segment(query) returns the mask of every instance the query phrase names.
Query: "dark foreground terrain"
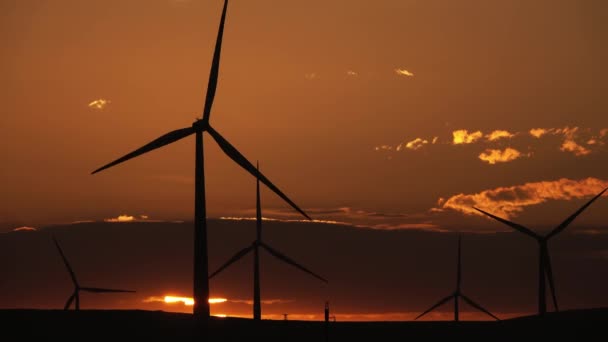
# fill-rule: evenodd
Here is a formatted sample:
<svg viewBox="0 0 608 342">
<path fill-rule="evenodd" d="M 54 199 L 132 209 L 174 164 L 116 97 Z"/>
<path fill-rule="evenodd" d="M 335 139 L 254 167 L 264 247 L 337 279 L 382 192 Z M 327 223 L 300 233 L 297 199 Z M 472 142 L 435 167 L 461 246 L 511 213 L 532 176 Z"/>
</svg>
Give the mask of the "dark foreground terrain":
<svg viewBox="0 0 608 342">
<path fill-rule="evenodd" d="M 608 309 L 579 310 L 548 314 L 545 318 L 525 317 L 496 322 L 333 322 L 326 326 L 325 322 L 291 321 L 266 321 L 256 322 L 248 319 L 230 318 L 213 318 L 209 325 L 207 339 L 201 335 L 201 327 L 196 324 L 191 315 L 156 311 L 85 310 L 79 312 L 54 310 L 0 310 L 0 328 L 4 336 L 13 336 L 15 340 L 23 340 L 27 337 L 43 337 L 55 340 L 78 338 L 82 341 L 104 339 L 129 339 L 161 341 L 198 340 L 225 341 L 241 341 L 248 339 L 255 341 L 403 341 L 416 339 L 431 340 L 437 338 L 464 339 L 496 341 L 533 340 L 543 341 L 549 338 L 584 340 L 605 340 L 608 326 Z"/>
</svg>

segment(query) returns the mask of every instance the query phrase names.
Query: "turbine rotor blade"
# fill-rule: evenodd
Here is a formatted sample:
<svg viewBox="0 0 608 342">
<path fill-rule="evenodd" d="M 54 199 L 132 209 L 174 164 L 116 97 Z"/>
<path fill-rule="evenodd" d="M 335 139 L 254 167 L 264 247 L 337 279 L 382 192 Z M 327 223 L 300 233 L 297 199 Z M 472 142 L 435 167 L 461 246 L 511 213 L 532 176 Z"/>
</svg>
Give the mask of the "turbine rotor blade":
<svg viewBox="0 0 608 342">
<path fill-rule="evenodd" d="M 66 267 L 69 273 L 74 285 L 77 287 L 79 286 L 74 272 L 67 258 L 64 254 L 63 251 L 54 235 L 53 234 L 52 238 Z"/>
<path fill-rule="evenodd" d="M 272 255 L 281 260 L 305 272 L 326 283 L 328 283 L 328 281 L 324 278 L 316 274 L 283 254 L 275 250 L 266 244 L 262 242 L 259 244 L 265 249 Z"/>
<path fill-rule="evenodd" d="M 240 259 L 250 252 L 253 248 L 255 244 L 255 243 L 239 251 L 217 270 L 207 277 L 210 279 L 212 278 L 228 267 L 232 264 Z"/>
<path fill-rule="evenodd" d="M 565 220 L 557 227 L 547 235 L 546 239 L 548 239 L 558 234 L 562 231 L 579 215 L 590 205 L 596 200 L 604 194 L 608 189 L 608 188 L 604 189 L 604 190 L 594 197 Z"/>
<path fill-rule="evenodd" d="M 228 0 L 224 0 L 224 4 L 216 41 L 211 70 L 210 71 L 203 116 L 203 120 L 208 122 L 210 115 L 216 91 L 218 81 L 220 62 L 221 49 L 222 43 L 225 20 L 228 2 Z"/>
<path fill-rule="evenodd" d="M 132 290 L 112 289 L 97 288 L 87 287 L 83 287 L 79 289 L 86 292 L 101 293 L 134 293 L 137 291 Z"/>
<path fill-rule="evenodd" d="M 90 174 L 94 174 L 116 165 L 138 156 L 159 148 L 182 139 L 196 132 L 196 130 L 193 126 L 181 129 L 175 130 L 164 135 L 147 144 L 140 148 L 135 150 L 128 154 L 118 159 L 95 170 Z"/>
<path fill-rule="evenodd" d="M 206 129 L 209 133 L 216 141 L 225 154 L 229 156 L 234 161 L 251 174 L 258 179 L 296 210 L 309 220 L 312 219 L 292 201 L 267 178 L 253 165 L 232 145 L 215 130 L 210 126 Z"/>
<path fill-rule="evenodd" d="M 523 226 L 504 219 L 477 208 L 473 206 L 473 210 L 474 209 L 510 227 L 524 234 L 528 235 L 537 239 L 541 239 L 541 236 L 540 236 L 529 229 Z"/>
<path fill-rule="evenodd" d="M 477 309 L 485 313 L 493 318 L 497 320 L 501 320 L 500 319 L 478 304 L 473 301 L 469 298 L 463 294 L 460 294 L 460 295 L 468 304 Z"/>
<path fill-rule="evenodd" d="M 460 290 L 461 286 L 461 235 L 459 235 L 458 242 L 458 252 L 457 271 L 457 289 Z"/>
<path fill-rule="evenodd" d="M 556 295 L 555 287 L 552 269 L 550 255 L 547 247 L 544 247 L 543 254 L 544 252 L 545 258 L 545 269 L 546 275 L 548 279 L 554 305 L 555 310 L 559 312 Z"/>
<path fill-rule="evenodd" d="M 452 294 L 442 299 L 425 311 L 415 318 L 415 320 L 417 320 L 433 310 L 438 307 L 449 301 L 450 299 L 454 298 L 454 294 Z"/>
<path fill-rule="evenodd" d="M 68 299 L 65 304 L 64 306 L 64 310 L 69 310 L 69 308 L 74 300 L 76 295 L 74 292 Z"/>
</svg>

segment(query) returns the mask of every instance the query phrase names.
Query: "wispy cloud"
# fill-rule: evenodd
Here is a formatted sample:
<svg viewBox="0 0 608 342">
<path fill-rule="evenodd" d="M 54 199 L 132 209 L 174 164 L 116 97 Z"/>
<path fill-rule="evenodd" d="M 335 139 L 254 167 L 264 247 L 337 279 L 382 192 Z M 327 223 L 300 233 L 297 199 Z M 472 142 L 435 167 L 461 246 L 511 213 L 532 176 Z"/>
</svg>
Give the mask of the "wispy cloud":
<svg viewBox="0 0 608 342">
<path fill-rule="evenodd" d="M 487 140 L 489 141 L 493 141 L 506 138 L 512 138 L 515 134 L 512 133 L 506 130 L 496 130 L 486 135 Z"/>
<path fill-rule="evenodd" d="M 407 148 L 413 150 L 417 150 L 424 146 L 424 145 L 428 144 L 428 141 L 425 139 L 417 138 L 413 140 L 406 143 L 405 146 Z"/>
<path fill-rule="evenodd" d="M 533 137 L 540 138 L 544 135 L 547 134 L 547 129 L 541 128 L 534 128 L 529 130 L 529 134 L 533 136 Z"/>
<path fill-rule="evenodd" d="M 518 185 L 485 190 L 478 193 L 470 194 L 459 194 L 452 196 L 446 200 L 439 202 L 443 209 L 451 209 L 469 215 L 482 215 L 472 208 L 477 207 L 496 215 L 507 219 L 514 216 L 523 211 L 525 207 L 540 204 L 550 200 L 567 200 L 583 198 L 589 196 L 596 195 L 608 186 L 608 181 L 591 177 L 586 179 L 574 180 L 564 178 L 553 181 L 546 181 L 526 183 L 522 185 Z"/>
<path fill-rule="evenodd" d="M 517 159 L 523 156 L 519 151 L 513 148 L 509 147 L 503 150 L 495 149 L 487 149 L 478 156 L 479 159 L 492 165 L 499 163 L 503 163 L 512 161 Z"/>
<path fill-rule="evenodd" d="M 467 129 L 460 129 L 462 130 L 457 130 L 452 132 L 453 138 L 453 143 L 454 145 L 463 144 L 469 144 L 473 143 L 477 141 L 483 137 L 483 133 L 481 131 L 477 131 L 469 133 Z"/>
<path fill-rule="evenodd" d="M 413 77 L 414 75 L 413 73 L 405 69 L 399 68 L 397 68 L 393 70 L 397 75 L 402 76 L 409 77 Z"/>
<path fill-rule="evenodd" d="M 346 73 L 347 76 L 352 77 L 357 77 L 358 75 L 358 73 L 352 70 L 348 70 Z"/>
<path fill-rule="evenodd" d="M 22 227 L 18 227 L 13 229 L 14 232 L 28 232 L 37 231 L 37 228 L 33 227 L 23 226 Z"/>
<path fill-rule="evenodd" d="M 560 148 L 561 151 L 567 152 L 571 152 L 576 156 L 582 156 L 587 155 L 591 153 L 591 150 L 588 149 L 580 145 L 576 142 L 575 141 L 570 139 L 565 139 Z"/>
<path fill-rule="evenodd" d="M 91 101 L 88 105 L 88 107 L 97 110 L 103 110 L 110 102 L 110 100 L 109 100 L 101 98 Z"/>
<path fill-rule="evenodd" d="M 349 207 L 340 207 L 338 208 L 307 208 L 306 212 L 314 218 L 312 221 L 300 219 L 298 214 L 290 210 L 282 209 L 265 209 L 265 215 L 273 216 L 274 218 L 262 217 L 266 221 L 289 222 L 316 223 L 342 225 L 361 228 L 387 230 L 410 229 L 416 229 L 438 231 L 445 231 L 431 220 L 426 213 L 414 214 L 386 213 L 357 209 Z M 219 219 L 232 220 L 255 220 L 253 208 L 243 212 L 243 216 L 237 217 L 222 217 Z"/>
<path fill-rule="evenodd" d="M 107 218 L 103 220 L 106 222 L 139 222 L 144 221 L 155 222 L 159 222 L 155 220 L 150 220 L 148 215 L 146 215 L 142 214 L 138 216 L 134 216 L 125 214 L 122 214 L 118 216 L 113 218 Z"/>
</svg>

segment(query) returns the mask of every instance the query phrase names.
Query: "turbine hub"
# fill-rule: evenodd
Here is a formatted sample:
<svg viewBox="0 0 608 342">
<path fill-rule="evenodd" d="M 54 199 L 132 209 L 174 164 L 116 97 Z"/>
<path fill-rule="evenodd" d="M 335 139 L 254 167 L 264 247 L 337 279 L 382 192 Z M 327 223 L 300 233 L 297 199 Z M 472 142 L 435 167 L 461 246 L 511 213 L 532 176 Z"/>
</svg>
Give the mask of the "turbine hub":
<svg viewBox="0 0 608 342">
<path fill-rule="evenodd" d="M 209 125 L 208 118 L 207 120 L 203 119 L 198 119 L 197 117 L 197 119 L 192 125 L 193 128 L 198 131 L 205 130 Z"/>
</svg>

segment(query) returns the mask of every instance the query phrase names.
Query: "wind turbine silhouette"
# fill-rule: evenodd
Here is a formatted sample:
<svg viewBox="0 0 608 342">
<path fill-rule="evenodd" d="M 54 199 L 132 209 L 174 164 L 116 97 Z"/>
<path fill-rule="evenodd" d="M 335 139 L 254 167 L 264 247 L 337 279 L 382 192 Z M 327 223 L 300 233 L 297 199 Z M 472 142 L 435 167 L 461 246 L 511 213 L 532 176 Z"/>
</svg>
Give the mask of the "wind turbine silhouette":
<svg viewBox="0 0 608 342">
<path fill-rule="evenodd" d="M 496 216 L 475 207 L 472 207 L 481 213 L 507 225 L 513 229 L 534 238 L 538 242 L 539 248 L 539 267 L 538 300 L 538 314 L 543 316 L 546 312 L 546 291 L 545 274 L 548 279 L 555 310 L 559 311 L 557 301 L 550 257 L 548 247 L 548 241 L 561 232 L 579 215 L 590 205 L 604 193 L 608 188 L 606 188 L 579 209 L 546 235 L 541 235 L 534 232 L 528 228 L 521 225 Z"/>
<path fill-rule="evenodd" d="M 459 303 L 458 299 L 460 297 L 466 302 L 473 307 L 485 313 L 498 321 L 500 319 L 469 298 L 461 292 L 461 236 L 458 237 L 458 242 L 457 278 L 456 289 L 454 293 L 442 299 L 434 305 L 425 311 L 414 319 L 417 320 L 433 310 L 438 307 L 442 305 L 452 299 L 454 299 L 454 321 L 459 322 Z"/>
<path fill-rule="evenodd" d="M 254 320 L 261 320 L 261 304 L 260 285 L 259 262 L 259 247 L 263 248 L 272 255 L 280 260 L 297 268 L 317 278 L 326 283 L 328 282 L 327 280 L 294 261 L 262 241 L 262 220 L 259 179 L 257 179 L 256 184 L 256 238 L 250 246 L 246 247 L 238 252 L 217 270 L 210 275 L 209 280 L 215 276 L 235 262 L 239 260 L 253 250 L 254 256 L 254 293 L 253 316 Z M 259 171 L 259 163 L 257 166 Z"/>
<path fill-rule="evenodd" d="M 227 156 L 263 183 L 305 217 L 310 220 L 310 217 L 252 165 L 242 154 L 210 125 L 209 120 L 217 86 L 219 70 L 222 39 L 228 1 L 225 0 L 218 32 L 209 79 L 202 119 L 195 121 L 192 126 L 172 131 L 120 158 L 92 172 L 94 174 L 111 167 L 194 134 L 196 139 L 195 158 L 195 220 L 194 231 L 194 301 L 193 314 L 204 320 L 208 320 L 210 313 L 208 300 L 209 295 L 207 234 L 203 142 L 203 132 L 208 132 Z"/>
<path fill-rule="evenodd" d="M 86 287 L 81 287 L 77 280 L 74 272 L 56 238 L 53 236 L 53 240 L 58 250 L 69 273 L 71 278 L 74 285 L 74 291 L 70 297 L 69 297 L 64 306 L 64 310 L 68 310 L 72 303 L 72 302 L 76 301 L 74 307 L 76 311 L 80 311 L 80 291 L 96 293 L 132 293 L 136 292 L 131 290 L 111 289 L 98 288 Z"/>
</svg>

